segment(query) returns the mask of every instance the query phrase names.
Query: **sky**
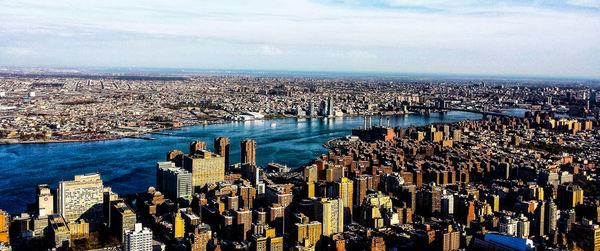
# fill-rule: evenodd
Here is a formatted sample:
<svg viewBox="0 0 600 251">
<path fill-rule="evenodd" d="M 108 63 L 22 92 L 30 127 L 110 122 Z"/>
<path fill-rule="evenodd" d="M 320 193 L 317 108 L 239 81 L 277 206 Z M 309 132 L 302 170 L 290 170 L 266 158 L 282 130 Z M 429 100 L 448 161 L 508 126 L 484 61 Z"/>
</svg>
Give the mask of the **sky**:
<svg viewBox="0 0 600 251">
<path fill-rule="evenodd" d="M 600 0 L 365 0 L 144 0 L 87 0 L 83 1 L 1 0 L 0 5 L 0 66 L 85 68 L 90 67 L 129 67 L 269 70 L 403 73 L 600 78 Z"/>
</svg>

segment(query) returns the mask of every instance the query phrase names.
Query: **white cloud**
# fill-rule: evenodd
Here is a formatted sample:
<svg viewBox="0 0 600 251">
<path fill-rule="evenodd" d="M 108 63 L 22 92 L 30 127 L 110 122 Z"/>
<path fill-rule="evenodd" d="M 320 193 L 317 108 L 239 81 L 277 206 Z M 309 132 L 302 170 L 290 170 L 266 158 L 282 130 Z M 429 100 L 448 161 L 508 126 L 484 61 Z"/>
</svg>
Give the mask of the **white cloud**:
<svg viewBox="0 0 600 251">
<path fill-rule="evenodd" d="M 283 1 L 278 0 L 162 1 L 156 0 L 140 1 L 100 0 L 78 1 L 58 0 L 50 2 L 31 0 L 0 0 L 0 46 L 16 48 L 32 48 L 41 53 L 32 64 L 58 64 L 62 65 L 196 67 L 217 68 L 221 67 L 242 68 L 250 65 L 254 68 L 261 68 L 359 71 L 367 67 L 371 70 L 384 71 L 496 74 L 575 75 L 600 76 L 600 14 L 586 9 L 582 11 L 568 6 L 597 6 L 598 0 L 542 1 L 555 3 L 561 2 L 560 8 L 554 8 L 546 4 L 541 6 L 537 0 L 511 1 L 486 1 L 464 0 L 451 1 L 365 0 L 317 1 L 305 0 Z M 5 52 L 0 58 L 0 62 L 7 64 L 13 63 Z M 409 7 L 423 7 L 427 9 L 440 9 L 445 11 L 426 11 Z"/>
<path fill-rule="evenodd" d="M 276 56 L 284 54 L 282 53 L 284 52 L 280 49 L 269 45 L 262 45 L 257 48 L 257 52 L 262 55 L 269 56 Z"/>
<path fill-rule="evenodd" d="M 15 57 L 19 56 L 21 57 L 34 55 L 36 54 L 33 50 L 25 48 L 11 47 L 7 48 L 2 49 L 2 52 L 7 55 L 10 56 L 15 56 Z"/>
</svg>

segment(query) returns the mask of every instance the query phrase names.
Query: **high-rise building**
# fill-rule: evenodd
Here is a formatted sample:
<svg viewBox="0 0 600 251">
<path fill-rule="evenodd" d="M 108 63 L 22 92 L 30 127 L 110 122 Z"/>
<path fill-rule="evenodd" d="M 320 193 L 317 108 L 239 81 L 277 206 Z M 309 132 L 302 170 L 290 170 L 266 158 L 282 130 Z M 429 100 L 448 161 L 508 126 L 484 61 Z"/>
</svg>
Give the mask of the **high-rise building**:
<svg viewBox="0 0 600 251">
<path fill-rule="evenodd" d="M 212 184 L 217 182 L 224 181 L 225 170 L 224 169 L 224 157 L 218 155 L 208 151 L 201 150 L 197 152 L 193 155 L 188 155 L 184 156 L 183 167 L 187 171 L 192 173 L 192 185 L 195 190 L 199 189 L 203 187 L 207 184 Z"/>
<path fill-rule="evenodd" d="M 535 212 L 535 223 L 534 228 L 532 234 L 536 236 L 544 236 L 545 234 L 544 228 L 546 224 L 545 222 L 545 218 L 546 214 L 545 212 L 546 206 L 544 201 L 540 201 Z"/>
<path fill-rule="evenodd" d="M 125 233 L 128 231 L 133 230 L 136 223 L 136 215 L 134 211 L 125 203 L 121 201 L 112 203 L 111 210 L 111 222 L 110 227 L 114 235 L 115 236 L 120 237 L 120 241 L 124 244 L 125 238 Z"/>
<path fill-rule="evenodd" d="M 184 221 L 181 215 L 181 211 L 179 210 L 177 210 L 176 214 L 174 217 L 173 224 L 174 228 L 173 235 L 174 233 L 174 238 L 183 238 L 184 236 L 185 230 L 185 226 Z"/>
<path fill-rule="evenodd" d="M 85 220 L 86 222 L 95 223 L 101 222 L 103 218 L 103 195 L 104 189 L 100 174 L 96 173 L 80 175 L 75 176 L 73 181 L 63 181 L 59 183 L 58 192 L 58 198 L 57 202 L 58 206 L 58 212 L 64 217 L 67 222 L 74 222 L 79 219 Z"/>
<path fill-rule="evenodd" d="M 583 190 L 578 185 L 570 184 L 567 184 L 558 186 L 557 197 L 558 207 L 561 209 L 570 209 L 575 208 L 576 205 L 583 203 Z"/>
<path fill-rule="evenodd" d="M 169 198 L 173 199 L 190 196 L 193 192 L 192 185 L 192 175 L 193 174 L 182 168 L 167 165 L 162 163 L 173 163 L 171 162 L 157 162 L 157 186 L 158 190 L 165 194 Z"/>
<path fill-rule="evenodd" d="M 238 231 L 237 231 L 239 239 L 243 241 L 246 240 L 246 239 L 251 228 L 252 220 L 252 211 L 251 211 L 246 208 L 238 210 L 236 210 L 234 216 L 235 214 L 236 226 Z"/>
<path fill-rule="evenodd" d="M 246 139 L 242 141 L 241 142 L 241 164 L 247 164 L 256 165 L 256 161 L 255 157 L 256 153 L 256 141 L 255 141 L 251 139 Z"/>
<path fill-rule="evenodd" d="M 37 190 L 36 188 L 38 211 L 38 218 L 45 218 L 49 215 L 50 215 L 54 214 L 54 197 L 52 194 L 50 189 L 47 184 L 40 184 L 42 185 L 38 185 Z"/>
<path fill-rule="evenodd" d="M 136 223 L 133 230 L 127 231 L 125 239 L 123 246 L 124 251 L 152 251 L 152 233 L 150 229 L 143 227 L 141 223 Z"/>
<path fill-rule="evenodd" d="M 317 221 L 309 221 L 309 218 L 303 214 L 300 213 L 295 215 L 296 222 L 293 226 L 292 232 L 292 236 L 295 241 L 301 244 L 314 245 L 320 240 L 322 232 L 322 224 Z"/>
<path fill-rule="evenodd" d="M 438 233 L 439 239 L 438 237 L 440 243 L 439 246 L 439 250 L 443 251 L 447 251 L 456 250 L 460 248 L 460 232 L 458 231 L 453 231 L 452 227 L 450 224 L 446 229 L 439 232 Z"/>
<path fill-rule="evenodd" d="M 322 234 L 326 236 L 330 236 L 336 233 L 342 232 L 344 224 L 343 217 L 344 210 L 343 209 L 343 199 L 332 199 L 322 198 L 315 203 L 315 211 L 314 213 L 317 220 L 322 222 L 322 227 L 323 229 Z"/>
<path fill-rule="evenodd" d="M 206 247 L 210 239 L 210 231 L 203 229 L 196 228 L 195 227 L 194 232 L 190 238 L 189 237 L 191 251 L 206 251 L 207 249 Z"/>
<path fill-rule="evenodd" d="M 546 203 L 546 207 L 545 214 L 546 212 L 545 222 L 546 226 L 545 227 L 545 233 L 548 234 L 553 234 L 556 230 L 557 227 L 558 211 L 557 205 L 552 201 L 554 200 L 550 200 Z"/>
<path fill-rule="evenodd" d="M 335 107 L 333 97 L 329 97 L 328 99 L 327 106 L 327 116 L 330 117 L 334 117 L 335 115 Z"/>
<path fill-rule="evenodd" d="M 229 167 L 230 163 L 230 139 L 226 137 L 218 137 L 214 139 L 214 149 L 215 153 L 225 158 L 225 169 L 226 171 Z"/>
<path fill-rule="evenodd" d="M 352 223 L 353 193 L 353 181 L 347 178 L 343 177 L 339 182 L 336 182 L 336 193 L 338 197 L 342 199 L 343 203 L 344 211 L 344 217 L 343 215 L 344 221 L 348 224 Z"/>
<path fill-rule="evenodd" d="M 182 151 L 178 150 L 172 150 L 166 153 L 166 161 L 170 161 L 174 162 L 176 166 L 182 166 L 183 158 L 184 154 Z"/>
<path fill-rule="evenodd" d="M 253 209 L 257 194 L 257 190 L 253 187 L 248 185 L 242 185 L 238 187 L 239 195 L 240 199 L 239 200 L 239 208 L 244 208 Z"/>
<path fill-rule="evenodd" d="M 197 151 L 206 150 L 207 145 L 206 142 L 202 141 L 191 141 L 189 145 L 189 154 L 192 155 L 196 153 Z"/>
<path fill-rule="evenodd" d="M 451 194 L 444 194 L 441 200 L 441 215 L 445 217 L 446 217 L 450 216 L 454 214 L 454 196 Z"/>
<path fill-rule="evenodd" d="M 365 196 L 366 196 L 367 192 L 371 186 L 372 182 L 372 176 L 368 175 L 359 175 L 354 178 L 354 186 L 357 186 L 353 189 L 354 195 L 354 200 L 355 204 L 359 205 L 359 206 L 363 204 Z"/>
<path fill-rule="evenodd" d="M 163 186 L 163 180 L 164 182 L 163 175 L 164 170 L 171 168 L 175 168 L 176 166 L 174 162 L 170 161 L 166 161 L 162 162 L 156 162 L 156 188 L 161 192 L 165 189 L 161 186 Z"/>
<path fill-rule="evenodd" d="M 591 250 L 595 251 L 600 250 L 600 226 L 596 225 L 590 220 L 582 220 L 581 223 L 573 224 L 572 232 L 569 233 L 571 237 L 577 244 L 577 246 L 583 250 Z"/>
<path fill-rule="evenodd" d="M 308 116 L 315 116 L 316 114 L 315 109 L 315 105 L 313 101 L 311 99 L 309 102 L 309 107 L 307 113 Z"/>
<path fill-rule="evenodd" d="M 432 215 L 441 213 L 441 200 L 442 192 L 441 187 L 437 186 L 433 186 L 429 189 L 424 191 L 423 202 L 423 206 L 426 211 L 429 215 Z"/>
<path fill-rule="evenodd" d="M 9 243 L 10 239 L 9 237 L 9 233 L 10 215 L 6 212 L 0 209 L 0 244 L 3 243 Z"/>
<path fill-rule="evenodd" d="M 56 214 L 50 215 L 48 217 L 49 222 L 49 226 L 46 235 L 47 239 L 53 241 L 53 247 L 61 248 L 66 248 L 70 247 L 71 237 L 71 233 L 65 220 L 61 215 Z"/>
</svg>

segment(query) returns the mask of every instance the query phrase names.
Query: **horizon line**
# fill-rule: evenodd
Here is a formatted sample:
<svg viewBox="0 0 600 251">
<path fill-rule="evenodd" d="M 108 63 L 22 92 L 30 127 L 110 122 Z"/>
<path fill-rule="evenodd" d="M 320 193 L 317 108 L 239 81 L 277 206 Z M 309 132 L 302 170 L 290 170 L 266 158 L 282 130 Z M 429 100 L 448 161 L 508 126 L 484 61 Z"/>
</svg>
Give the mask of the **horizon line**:
<svg viewBox="0 0 600 251">
<path fill-rule="evenodd" d="M 566 81 L 573 81 L 600 82 L 600 77 L 551 76 L 543 75 L 515 75 L 493 74 L 448 73 L 402 72 L 366 71 L 338 71 L 316 70 L 293 70 L 271 69 L 236 69 L 214 68 L 169 67 L 124 67 L 118 66 L 112 67 L 92 66 L 78 67 L 56 66 L 4 66 L 0 65 L 0 74 L 5 74 L 9 73 L 18 74 L 29 74 L 24 71 L 40 71 L 47 74 L 62 74 L 85 75 L 102 74 L 109 75 L 119 74 L 123 76 L 160 76 L 164 77 L 173 76 L 246 76 L 280 77 L 349 78 L 349 77 L 362 78 L 407 78 L 411 79 L 418 78 L 447 79 L 484 79 L 505 80 Z"/>
</svg>

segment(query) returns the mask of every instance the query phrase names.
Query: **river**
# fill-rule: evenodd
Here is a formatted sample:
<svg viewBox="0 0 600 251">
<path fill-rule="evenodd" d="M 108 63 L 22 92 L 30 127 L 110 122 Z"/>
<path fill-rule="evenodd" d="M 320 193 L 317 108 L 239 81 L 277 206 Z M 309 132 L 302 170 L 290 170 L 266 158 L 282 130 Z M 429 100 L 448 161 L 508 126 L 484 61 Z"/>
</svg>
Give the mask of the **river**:
<svg viewBox="0 0 600 251">
<path fill-rule="evenodd" d="M 257 141 L 257 164 L 262 165 L 271 162 L 286 164 L 292 168 L 297 168 L 328 151 L 321 146 L 326 140 L 350 134 L 351 129 L 362 125 L 363 119 L 359 117 L 351 118 L 319 119 L 283 119 L 262 121 L 240 122 L 203 126 L 195 126 L 169 131 L 173 135 L 150 135 L 157 140 L 128 139 L 88 142 L 0 145 L 0 194 L 4 197 L 0 201 L 0 208 L 14 214 L 26 210 L 26 204 L 35 202 L 35 189 L 38 184 L 47 184 L 55 188 L 60 180 L 72 180 L 74 175 L 99 172 L 106 186 L 111 186 L 118 194 L 125 194 L 139 192 L 155 185 L 155 162 L 165 160 L 166 151 L 178 149 L 188 153 L 188 143 L 193 140 L 206 141 L 209 149 L 213 149 L 213 138 L 220 136 L 225 136 L 231 139 L 230 163 L 240 162 L 240 147 L 239 142 L 247 137 Z M 436 113 L 428 115 L 413 115 L 389 117 L 391 126 L 407 127 L 411 125 L 419 126 L 437 122 L 454 122 L 467 119 L 479 119 L 482 115 L 463 112 L 451 111 L 444 114 Z M 373 124 L 378 124 L 378 118 L 374 116 Z"/>
</svg>

